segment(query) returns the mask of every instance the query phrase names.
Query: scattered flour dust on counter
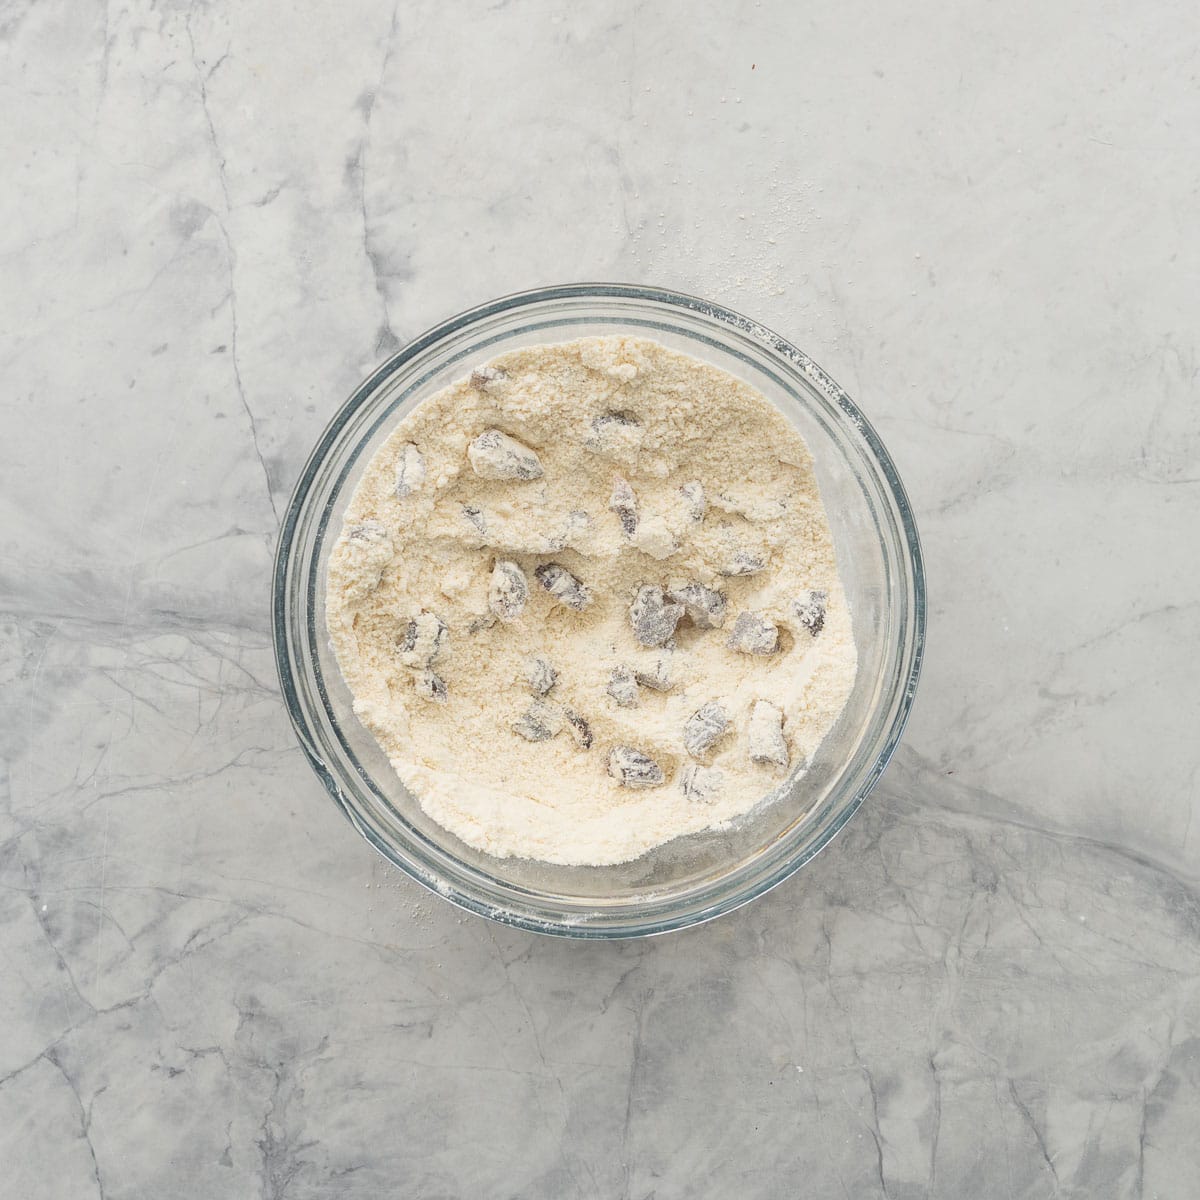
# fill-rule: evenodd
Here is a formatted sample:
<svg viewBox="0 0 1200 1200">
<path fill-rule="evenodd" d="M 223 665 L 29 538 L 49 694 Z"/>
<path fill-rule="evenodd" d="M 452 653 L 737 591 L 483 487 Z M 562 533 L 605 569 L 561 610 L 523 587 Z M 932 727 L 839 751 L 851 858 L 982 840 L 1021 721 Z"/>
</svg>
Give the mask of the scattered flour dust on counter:
<svg viewBox="0 0 1200 1200">
<path fill-rule="evenodd" d="M 609 337 L 513 350 L 421 403 L 396 428 L 368 466 L 349 507 L 329 564 L 326 621 L 357 714 L 430 817 L 470 845 L 496 856 L 593 865 L 622 863 L 680 835 L 726 826 L 804 767 L 846 704 L 857 670 L 851 623 L 808 450 L 790 423 L 755 390 L 716 368 L 647 340 Z"/>
</svg>

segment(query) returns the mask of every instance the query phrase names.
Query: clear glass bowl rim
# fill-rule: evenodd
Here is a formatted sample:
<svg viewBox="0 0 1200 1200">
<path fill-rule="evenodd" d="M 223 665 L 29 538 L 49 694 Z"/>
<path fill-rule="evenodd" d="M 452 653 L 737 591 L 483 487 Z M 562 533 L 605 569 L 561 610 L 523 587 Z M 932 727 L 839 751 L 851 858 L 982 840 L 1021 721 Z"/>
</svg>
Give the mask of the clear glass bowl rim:
<svg viewBox="0 0 1200 1200">
<path fill-rule="evenodd" d="M 760 323 L 708 300 L 653 286 L 612 283 L 582 283 L 547 286 L 503 296 L 458 313 L 426 331 L 395 352 L 356 387 L 322 432 L 297 479 L 281 526 L 272 581 L 272 629 L 277 671 L 288 714 L 310 766 L 347 819 L 378 852 L 412 878 L 464 910 L 530 931 L 582 939 L 614 939 L 657 934 L 708 921 L 765 894 L 816 856 L 844 828 L 874 786 L 898 746 L 912 706 L 924 654 L 926 627 L 926 589 L 923 557 L 912 508 L 892 458 L 872 426 L 846 392 L 805 353 Z M 669 907 L 596 922 L 580 911 L 556 914 L 529 904 L 528 894 L 491 898 L 455 884 L 415 845 L 400 847 L 379 832 L 354 799 L 354 783 L 330 768 L 320 753 L 297 680 L 290 638 L 294 617 L 288 583 L 301 518 L 321 469 L 345 426 L 379 389 L 409 362 L 471 326 L 500 315 L 554 301 L 627 300 L 676 309 L 725 326 L 783 360 L 836 409 L 838 415 L 865 444 L 903 536 L 912 609 L 900 668 L 889 689 L 898 702 L 872 763 L 814 838 L 797 845 L 743 888 L 717 888 L 715 894 L 676 912 Z"/>
</svg>

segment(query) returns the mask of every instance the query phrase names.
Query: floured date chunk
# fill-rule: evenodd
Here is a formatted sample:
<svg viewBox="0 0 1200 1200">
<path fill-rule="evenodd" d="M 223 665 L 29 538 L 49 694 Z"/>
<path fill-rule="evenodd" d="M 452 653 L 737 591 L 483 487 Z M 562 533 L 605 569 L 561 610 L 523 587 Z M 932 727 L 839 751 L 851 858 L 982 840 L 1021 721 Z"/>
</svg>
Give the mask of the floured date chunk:
<svg viewBox="0 0 1200 1200">
<path fill-rule="evenodd" d="M 409 620 L 400 636 L 399 655 L 402 662 L 407 666 L 415 668 L 429 667 L 438 657 L 444 648 L 448 637 L 448 627 L 433 613 L 423 612 Z"/>
<path fill-rule="evenodd" d="M 631 485 L 623 477 L 617 477 L 614 482 L 609 503 L 609 510 L 616 514 L 620 522 L 623 534 L 629 539 L 634 535 L 638 527 L 638 509 L 636 496 Z"/>
<path fill-rule="evenodd" d="M 638 684 L 662 692 L 674 690 L 678 682 L 673 655 L 665 652 L 638 662 L 634 670 L 634 676 Z"/>
<path fill-rule="evenodd" d="M 772 764 L 786 767 L 790 761 L 783 731 L 783 715 L 776 706 L 766 700 L 757 700 L 752 708 L 747 731 L 748 753 L 752 762 L 759 764 Z"/>
<path fill-rule="evenodd" d="M 490 612 L 504 623 L 510 623 L 519 618 L 527 603 L 529 594 L 528 582 L 521 566 L 510 560 L 498 560 L 493 568 L 489 584 L 488 603 Z"/>
<path fill-rule="evenodd" d="M 536 568 L 535 574 L 542 587 L 558 602 L 576 611 L 584 611 L 592 602 L 591 593 L 579 579 L 559 563 L 549 563 Z"/>
<path fill-rule="evenodd" d="M 448 688 L 443 678 L 431 669 L 427 668 L 418 674 L 415 680 L 415 689 L 418 695 L 424 699 L 437 703 L 445 703 L 448 698 Z"/>
<path fill-rule="evenodd" d="M 634 413 L 626 411 L 610 411 L 593 419 L 584 440 L 585 448 L 604 457 L 617 458 L 628 458 L 633 456 L 640 447 L 644 436 L 644 430 L 641 422 Z"/>
<path fill-rule="evenodd" d="M 390 558 L 393 551 L 393 545 L 388 531 L 381 523 L 374 521 L 366 521 L 347 530 L 347 540 L 358 552 L 367 548 L 377 549 L 385 547 Z"/>
<path fill-rule="evenodd" d="M 751 612 L 741 612 L 736 619 L 727 643 L 730 649 L 746 654 L 765 656 L 775 654 L 779 648 L 778 628 L 773 622 L 757 613 Z"/>
<path fill-rule="evenodd" d="M 641 585 L 629 610 L 629 619 L 636 639 L 644 646 L 656 647 L 664 645 L 673 635 L 680 619 L 684 614 L 684 606 L 666 601 L 662 588 L 656 585 Z"/>
<path fill-rule="evenodd" d="M 402 500 L 420 488 L 426 477 L 426 469 L 424 459 L 418 447 L 412 443 L 405 443 L 398 457 L 396 468 L 395 495 Z"/>
<path fill-rule="evenodd" d="M 805 598 L 797 599 L 792 602 L 793 611 L 800 625 L 807 630 L 813 638 L 820 634 L 824 626 L 827 612 L 828 593 L 823 590 L 810 590 Z"/>
<path fill-rule="evenodd" d="M 367 521 L 348 529 L 344 541 L 347 564 L 357 577 L 353 586 L 349 589 L 354 598 L 360 599 L 378 587 L 384 571 L 393 558 L 394 548 L 391 538 L 384 526 L 376 521 Z"/>
<path fill-rule="evenodd" d="M 742 577 L 758 574 L 766 569 L 767 564 L 766 555 L 745 550 L 737 550 L 729 555 L 717 572 L 725 577 Z"/>
<path fill-rule="evenodd" d="M 634 789 L 645 789 L 661 786 L 664 782 L 664 774 L 662 768 L 650 756 L 635 748 L 627 746 L 616 746 L 609 753 L 607 764 L 608 773 L 622 786 Z"/>
<path fill-rule="evenodd" d="M 707 507 L 705 494 L 703 486 L 699 481 L 693 481 L 681 486 L 679 490 L 682 497 L 685 511 L 690 520 L 696 523 L 702 522 L 706 512 Z"/>
<path fill-rule="evenodd" d="M 478 533 L 482 537 L 486 537 L 487 530 L 486 519 L 481 509 L 475 505 L 463 504 L 461 510 L 464 518 Z"/>
<path fill-rule="evenodd" d="M 513 724 L 512 729 L 514 733 L 531 742 L 537 742 L 553 739 L 561 730 L 564 723 L 563 711 L 557 705 L 541 700 L 534 700 L 527 711 Z"/>
<path fill-rule="evenodd" d="M 608 695 L 614 699 L 620 707 L 636 707 L 638 703 L 638 690 L 637 681 L 633 671 L 629 668 L 624 666 L 617 666 L 612 670 L 606 690 Z"/>
<path fill-rule="evenodd" d="M 491 385 L 507 379 L 507 373 L 498 367 L 484 366 L 473 370 L 469 378 L 469 385 L 480 392 L 487 391 Z"/>
<path fill-rule="evenodd" d="M 723 737 L 729 727 L 728 715 L 720 703 L 714 701 L 705 704 L 690 717 L 684 727 L 684 744 L 688 754 L 694 758 L 700 758 Z"/>
<path fill-rule="evenodd" d="M 699 583 L 689 583 L 682 581 L 672 581 L 667 593 L 670 600 L 683 606 L 688 619 L 699 629 L 712 629 L 721 627 L 725 622 L 727 602 L 723 593 Z"/>
<path fill-rule="evenodd" d="M 476 475 L 484 479 L 528 481 L 541 478 L 544 473 L 540 460 L 533 450 L 501 431 L 493 428 L 480 433 L 468 446 L 468 457 Z"/>
<path fill-rule="evenodd" d="M 554 687 L 559 675 L 548 659 L 539 655 L 532 655 L 525 662 L 525 678 L 530 689 L 535 695 L 544 696 Z"/>
<path fill-rule="evenodd" d="M 687 800 L 711 805 L 718 798 L 724 786 L 724 774 L 720 769 L 713 767 L 706 767 L 695 764 L 687 764 L 680 773 L 680 787 Z"/>
<path fill-rule="evenodd" d="M 579 714 L 568 708 L 563 708 L 563 714 L 569 731 L 577 747 L 586 750 L 591 748 L 594 740 L 590 725 L 586 719 Z"/>
</svg>

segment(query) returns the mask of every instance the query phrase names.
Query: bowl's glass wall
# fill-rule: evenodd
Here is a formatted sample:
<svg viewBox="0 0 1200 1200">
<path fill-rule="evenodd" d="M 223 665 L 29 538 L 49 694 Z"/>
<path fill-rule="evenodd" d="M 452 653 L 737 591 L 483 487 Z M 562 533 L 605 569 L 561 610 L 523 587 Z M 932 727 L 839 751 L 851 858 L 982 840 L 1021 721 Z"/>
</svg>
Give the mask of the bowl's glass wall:
<svg viewBox="0 0 1200 1200">
<path fill-rule="evenodd" d="M 553 289 L 496 302 L 448 322 L 400 352 L 363 384 L 330 425 L 301 477 L 286 520 L 277 570 L 275 604 L 277 652 L 285 695 L 305 748 L 329 791 L 364 835 L 394 862 L 449 898 L 486 915 L 550 932 L 609 937 L 676 927 L 722 912 L 768 888 L 818 851 L 856 808 L 887 760 L 903 725 L 919 665 L 925 611 L 919 549 L 902 488 L 878 440 L 846 396 L 808 359 L 757 325 L 703 302 L 646 289 L 597 286 Z M 646 336 L 721 367 L 756 387 L 793 422 L 812 450 L 852 614 L 859 659 L 857 683 L 841 720 L 823 743 L 805 775 L 729 830 L 676 840 L 628 864 L 600 868 L 568 867 L 484 855 L 435 825 L 401 784 L 372 737 L 357 721 L 325 632 L 325 565 L 350 498 L 365 467 L 397 421 L 417 403 L 499 353 L 521 346 L 614 332 Z"/>
</svg>

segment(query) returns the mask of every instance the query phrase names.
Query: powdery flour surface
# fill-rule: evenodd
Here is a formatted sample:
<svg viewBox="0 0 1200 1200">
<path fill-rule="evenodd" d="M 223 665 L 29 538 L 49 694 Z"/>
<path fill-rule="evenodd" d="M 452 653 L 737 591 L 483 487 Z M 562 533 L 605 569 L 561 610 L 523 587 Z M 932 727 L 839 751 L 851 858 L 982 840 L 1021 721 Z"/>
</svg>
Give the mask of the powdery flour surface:
<svg viewBox="0 0 1200 1200">
<path fill-rule="evenodd" d="M 855 679 L 856 655 L 832 540 L 804 443 L 789 423 L 756 390 L 713 367 L 644 339 L 596 338 L 513 351 L 422 403 L 400 423 L 369 465 L 350 504 L 329 567 L 326 620 L 358 716 L 384 749 L 398 775 L 435 821 L 481 851 L 563 864 L 608 864 L 627 861 L 672 838 L 729 824 L 802 769 L 843 709 Z"/>
</svg>

